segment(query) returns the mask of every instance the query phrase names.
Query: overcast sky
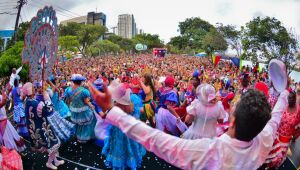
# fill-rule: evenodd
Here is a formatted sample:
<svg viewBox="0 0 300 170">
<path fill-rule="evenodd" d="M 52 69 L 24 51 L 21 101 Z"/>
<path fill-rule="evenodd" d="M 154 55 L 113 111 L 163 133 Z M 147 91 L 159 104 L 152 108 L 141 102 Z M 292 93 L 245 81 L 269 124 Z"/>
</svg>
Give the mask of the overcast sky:
<svg viewBox="0 0 300 170">
<path fill-rule="evenodd" d="M 119 14 L 126 14 L 124 13 L 134 14 L 138 28 L 142 29 L 147 33 L 159 34 L 162 39 L 167 43 L 171 37 L 178 35 L 178 22 L 183 21 L 187 18 L 192 17 L 199 17 L 210 22 L 211 24 L 215 24 L 218 22 L 225 24 L 232 24 L 239 27 L 243 25 L 254 17 L 259 16 L 268 16 L 275 17 L 281 21 L 287 29 L 293 28 L 300 35 L 300 0 L 28 0 L 28 2 L 22 10 L 21 17 L 23 21 L 28 21 L 36 14 L 37 10 L 46 4 L 55 6 L 53 7 L 58 10 L 57 14 L 59 21 L 86 14 L 91 11 L 96 11 L 105 13 L 107 16 L 107 27 L 110 28 L 117 25 L 117 19 Z M 16 15 L 6 15 L 0 14 L 0 29 L 13 29 Z M 18 11 L 13 8 L 18 0 L 0 0 L 0 12 L 10 12 L 15 13 Z M 65 11 L 67 10 L 72 12 L 72 13 Z"/>
</svg>

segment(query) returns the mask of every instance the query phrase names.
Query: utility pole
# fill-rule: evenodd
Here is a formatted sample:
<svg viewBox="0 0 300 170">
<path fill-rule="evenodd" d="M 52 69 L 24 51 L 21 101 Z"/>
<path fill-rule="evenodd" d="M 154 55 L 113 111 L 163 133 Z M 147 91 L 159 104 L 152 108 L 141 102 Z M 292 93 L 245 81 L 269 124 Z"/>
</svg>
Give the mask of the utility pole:
<svg viewBox="0 0 300 170">
<path fill-rule="evenodd" d="M 21 12 L 22 7 L 25 3 L 26 5 L 26 0 L 19 0 L 18 3 L 18 7 L 17 5 L 18 11 L 15 24 L 14 35 L 14 43 L 15 43 L 17 39 L 16 34 L 17 29 L 19 24 L 19 20 Z"/>
</svg>

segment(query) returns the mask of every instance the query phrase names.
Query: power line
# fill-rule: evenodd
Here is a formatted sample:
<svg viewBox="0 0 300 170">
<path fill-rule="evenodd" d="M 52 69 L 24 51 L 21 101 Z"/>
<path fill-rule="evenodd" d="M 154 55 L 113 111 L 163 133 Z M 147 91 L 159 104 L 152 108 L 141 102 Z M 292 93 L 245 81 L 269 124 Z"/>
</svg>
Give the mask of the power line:
<svg viewBox="0 0 300 170">
<path fill-rule="evenodd" d="M 62 10 L 66 11 L 74 15 L 80 16 L 82 16 L 69 10 L 63 8 L 57 5 L 52 5 L 54 6 L 61 9 Z M 42 1 L 45 3 L 49 3 L 43 0 L 39 0 Z"/>
<path fill-rule="evenodd" d="M 55 10 L 58 15 L 64 16 L 69 18 L 73 18 L 78 16 L 76 16 L 72 15 L 62 10 L 56 8 Z M 48 5 L 50 4 L 44 4 L 40 2 L 38 2 L 34 0 L 37 4 L 33 4 L 31 3 L 28 5 L 34 6 L 38 8 L 43 8 L 45 6 L 49 6 L 52 4 Z M 42 6 L 39 6 L 40 4 Z M 37 5 L 38 3 L 39 5 Z"/>
<path fill-rule="evenodd" d="M 58 14 L 60 13 L 60 15 L 73 18 L 76 17 L 82 16 L 78 14 L 63 8 L 57 5 L 49 4 L 48 2 L 40 0 L 41 1 L 33 0 L 34 1 L 39 4 L 43 5 L 43 6 L 47 5 L 48 6 L 53 6 Z"/>
<path fill-rule="evenodd" d="M 63 12 L 60 12 L 60 11 L 56 9 L 56 14 L 62 16 L 69 18 L 74 18 L 74 16 L 67 14 Z M 39 9 L 44 8 L 42 7 L 45 5 L 41 4 L 43 6 L 39 6 L 35 4 L 28 4 L 28 5 L 36 8 Z"/>
</svg>

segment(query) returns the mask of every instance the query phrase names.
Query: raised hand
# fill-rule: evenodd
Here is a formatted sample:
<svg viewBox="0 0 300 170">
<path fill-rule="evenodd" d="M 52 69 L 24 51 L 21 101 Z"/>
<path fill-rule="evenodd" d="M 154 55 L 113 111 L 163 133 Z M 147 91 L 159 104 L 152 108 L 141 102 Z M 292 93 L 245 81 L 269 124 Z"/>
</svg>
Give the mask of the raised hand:
<svg viewBox="0 0 300 170">
<path fill-rule="evenodd" d="M 101 107 L 103 112 L 105 112 L 113 106 L 110 92 L 109 92 L 106 84 L 103 85 L 104 93 L 101 92 L 96 89 L 90 81 L 88 84 L 88 86 L 89 90 L 91 94 L 91 95 L 96 103 Z"/>
</svg>

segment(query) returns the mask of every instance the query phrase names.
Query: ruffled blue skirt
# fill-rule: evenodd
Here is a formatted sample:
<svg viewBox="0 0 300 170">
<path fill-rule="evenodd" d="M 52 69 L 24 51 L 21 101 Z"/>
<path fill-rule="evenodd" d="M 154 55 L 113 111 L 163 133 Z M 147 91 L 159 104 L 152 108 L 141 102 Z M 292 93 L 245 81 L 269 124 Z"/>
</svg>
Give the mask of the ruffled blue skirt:
<svg viewBox="0 0 300 170">
<path fill-rule="evenodd" d="M 56 106 L 55 109 L 61 116 L 61 117 L 65 118 L 70 116 L 71 114 L 68 107 L 64 101 L 60 100 L 59 101 Z"/>
<path fill-rule="evenodd" d="M 102 154 L 106 156 L 105 164 L 106 166 L 111 168 L 120 170 L 128 168 L 132 169 L 136 169 L 140 167 L 141 166 L 143 157 L 146 153 L 146 151 L 144 147 L 140 144 L 129 138 L 118 128 L 114 126 L 110 125 L 105 129 L 102 130 L 107 130 L 108 134 L 108 137 L 104 139 L 104 146 L 102 150 Z M 144 106 L 143 105 L 141 98 L 134 94 L 131 95 L 131 100 L 134 105 L 134 112 L 130 114 L 136 118 L 139 119 L 140 115 L 140 108 Z"/>
<path fill-rule="evenodd" d="M 134 141 L 129 138 L 118 128 L 114 126 L 110 126 L 108 130 L 109 130 L 110 134 L 109 137 L 104 140 L 104 146 L 102 150 L 102 154 L 106 156 L 105 164 L 107 167 L 120 170 L 125 168 L 136 169 L 141 166 L 142 161 L 143 157 L 146 153 L 146 151 L 142 145 Z"/>
<path fill-rule="evenodd" d="M 96 123 L 96 119 L 93 113 L 90 109 L 87 109 L 87 110 L 79 112 L 71 112 L 71 121 L 76 124 L 76 136 L 79 141 L 84 142 L 94 138 L 95 136 L 94 130 Z"/>
<path fill-rule="evenodd" d="M 67 141 L 74 135 L 75 131 L 75 125 L 72 123 L 61 117 L 59 113 L 55 112 L 52 112 L 54 113 L 47 117 L 47 119 L 48 121 L 51 126 L 51 127 L 55 134 L 61 141 L 65 142 Z"/>
</svg>

